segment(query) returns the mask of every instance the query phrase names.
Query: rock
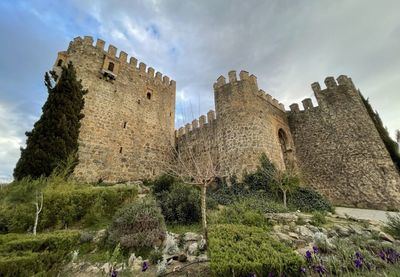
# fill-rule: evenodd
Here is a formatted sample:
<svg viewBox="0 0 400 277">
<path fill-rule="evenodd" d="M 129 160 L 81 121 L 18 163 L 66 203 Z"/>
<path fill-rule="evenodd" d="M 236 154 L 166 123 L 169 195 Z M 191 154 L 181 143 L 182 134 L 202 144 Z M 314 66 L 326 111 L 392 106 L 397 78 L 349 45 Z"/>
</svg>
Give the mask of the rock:
<svg viewBox="0 0 400 277">
<path fill-rule="evenodd" d="M 192 256 L 197 254 L 198 248 L 198 244 L 199 243 L 195 242 L 193 243 L 188 246 L 188 251 L 187 249 L 188 254 Z"/>
<path fill-rule="evenodd" d="M 315 235 L 314 234 L 310 229 L 305 226 L 299 226 L 296 228 L 296 232 L 301 236 L 299 237 L 307 237 L 311 238 Z"/>
<path fill-rule="evenodd" d="M 352 232 L 358 235 L 363 235 L 364 232 L 363 231 L 361 227 L 357 225 L 353 224 L 354 225 L 349 226 Z"/>
<path fill-rule="evenodd" d="M 93 242 L 96 243 L 98 243 L 102 241 L 106 238 L 107 234 L 107 230 L 106 229 L 102 229 L 98 231 L 97 232 L 93 238 Z"/>
<path fill-rule="evenodd" d="M 202 237 L 199 243 L 198 248 L 200 251 L 205 251 L 207 247 L 206 242 L 206 240 Z"/>
<path fill-rule="evenodd" d="M 379 238 L 385 241 L 392 242 L 396 241 L 395 240 L 392 236 L 388 234 L 381 231 L 378 236 L 379 236 Z"/>
<path fill-rule="evenodd" d="M 184 234 L 184 238 L 185 242 L 192 241 L 199 241 L 197 240 L 201 239 L 201 235 L 191 232 L 188 232 Z"/>
<path fill-rule="evenodd" d="M 180 253 L 178 257 L 178 261 L 181 262 L 186 262 L 187 260 L 187 255 L 184 253 Z"/>
<path fill-rule="evenodd" d="M 304 240 L 300 239 L 296 239 L 295 241 L 294 239 L 294 246 L 297 248 L 303 248 L 307 246 L 307 242 Z"/>
<path fill-rule="evenodd" d="M 197 258 L 198 261 L 204 261 L 208 260 L 208 258 L 206 254 L 201 254 L 203 255 L 199 255 Z"/>
<path fill-rule="evenodd" d="M 306 227 L 310 229 L 313 233 L 320 232 L 319 228 L 315 226 L 308 224 Z"/>
<path fill-rule="evenodd" d="M 128 264 L 131 269 L 135 271 L 136 270 L 141 270 L 143 262 L 143 260 L 141 256 L 137 257 L 136 258 L 134 252 L 130 257 L 128 261 Z"/>
<path fill-rule="evenodd" d="M 273 227 L 273 231 L 276 232 L 281 232 L 282 229 L 280 225 L 274 225 Z"/>
<path fill-rule="evenodd" d="M 86 272 L 93 273 L 99 273 L 100 271 L 100 269 L 98 267 L 91 265 L 86 269 Z"/>
<path fill-rule="evenodd" d="M 111 268 L 111 264 L 110 263 L 106 263 L 100 268 L 104 273 L 108 274 L 109 273 Z"/>
<path fill-rule="evenodd" d="M 165 247 L 164 248 L 163 252 L 169 255 L 173 255 L 179 253 L 179 251 L 178 242 L 173 233 L 167 232 L 166 235 L 164 242 Z"/>
<path fill-rule="evenodd" d="M 334 227 L 339 236 L 343 236 L 345 237 L 350 235 L 351 231 L 346 227 L 342 225 L 335 225 L 335 227 Z"/>
<path fill-rule="evenodd" d="M 325 234 L 321 232 L 318 232 L 314 234 L 314 240 L 315 244 L 321 248 L 322 248 L 321 250 L 327 251 L 333 248 L 333 246 Z"/>
<path fill-rule="evenodd" d="M 381 241 L 381 246 L 384 248 L 392 248 L 393 247 L 393 243 L 388 241 L 383 241 L 382 243 Z"/>
<path fill-rule="evenodd" d="M 292 213 L 266 213 L 264 216 L 269 220 L 274 220 L 281 223 L 286 224 L 291 223 L 289 222 L 294 222 L 297 220 L 298 216 Z"/>
<path fill-rule="evenodd" d="M 327 232 L 327 236 L 331 238 L 337 237 L 338 235 L 338 234 L 335 230 L 331 229 Z"/>
<path fill-rule="evenodd" d="M 275 235 L 280 239 L 278 240 L 288 241 L 286 242 L 291 242 L 293 241 L 293 237 L 292 239 L 289 235 L 282 233 L 275 233 Z"/>
<path fill-rule="evenodd" d="M 299 238 L 298 234 L 293 232 L 289 232 L 288 235 L 293 238 L 295 239 L 299 239 Z"/>
</svg>

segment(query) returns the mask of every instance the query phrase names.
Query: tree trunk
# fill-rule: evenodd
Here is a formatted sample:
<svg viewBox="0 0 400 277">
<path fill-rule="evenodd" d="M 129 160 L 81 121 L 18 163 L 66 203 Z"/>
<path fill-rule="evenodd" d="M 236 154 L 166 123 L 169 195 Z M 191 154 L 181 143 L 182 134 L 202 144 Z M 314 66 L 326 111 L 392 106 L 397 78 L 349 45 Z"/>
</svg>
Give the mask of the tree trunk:
<svg viewBox="0 0 400 277">
<path fill-rule="evenodd" d="M 39 198 L 37 191 L 36 193 L 36 203 L 35 201 L 36 210 L 35 221 L 33 229 L 33 235 L 36 235 L 37 231 L 37 227 L 39 218 L 39 215 L 42 210 L 43 204 L 43 193 L 41 193 L 40 197 L 40 201 Z M 39 204 L 39 200 L 40 202 L 40 207 Z"/>
<path fill-rule="evenodd" d="M 201 188 L 201 206 L 202 222 L 202 226 L 205 240 L 206 240 L 207 243 L 208 237 L 207 225 L 206 212 L 206 196 L 207 184 L 205 183 L 204 182 Z"/>
<path fill-rule="evenodd" d="M 283 203 L 285 208 L 287 208 L 287 203 L 286 194 L 286 190 L 283 190 Z"/>
</svg>

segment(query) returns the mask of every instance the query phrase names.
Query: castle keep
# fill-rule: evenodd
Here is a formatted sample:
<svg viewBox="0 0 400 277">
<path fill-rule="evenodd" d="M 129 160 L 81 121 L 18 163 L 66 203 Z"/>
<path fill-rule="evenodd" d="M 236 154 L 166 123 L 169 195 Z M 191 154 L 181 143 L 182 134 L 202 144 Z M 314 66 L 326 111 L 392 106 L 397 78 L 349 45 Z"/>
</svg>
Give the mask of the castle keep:
<svg viewBox="0 0 400 277">
<path fill-rule="evenodd" d="M 169 149 L 175 149 L 183 161 L 193 156 L 200 162 L 211 158 L 218 166 L 218 172 L 221 177 L 238 176 L 256 169 L 261 154 L 265 153 L 278 168 L 283 169 L 293 164 L 301 170 L 306 182 L 323 194 L 336 204 L 376 208 L 389 208 L 400 204 L 400 177 L 378 132 L 366 109 L 359 92 L 350 78 L 342 75 L 336 79 L 327 76 L 323 90 L 318 83 L 311 84 L 319 106 L 314 107 L 311 99 L 302 100 L 303 110 L 296 104 L 292 104 L 288 112 L 281 103 L 258 88 L 256 77 L 245 71 L 240 72 L 230 71 L 227 79 L 221 75 L 214 84 L 215 112 L 211 111 L 176 131 L 174 125 L 176 85 L 174 81 L 142 63 L 132 57 L 127 62 L 127 54 L 122 51 L 116 56 L 117 49 L 111 45 L 104 51 L 105 42 L 99 39 L 94 46 L 92 37 L 78 37 L 71 42 L 67 51 L 59 52 L 54 68 L 58 72 L 65 63 L 72 61 L 84 86 L 89 91 L 85 98 L 84 116 L 80 132 L 78 156 L 79 162 L 74 172 L 76 178 L 91 182 L 104 181 L 113 182 L 153 178 L 165 171 L 168 164 L 175 163 Z"/>
</svg>

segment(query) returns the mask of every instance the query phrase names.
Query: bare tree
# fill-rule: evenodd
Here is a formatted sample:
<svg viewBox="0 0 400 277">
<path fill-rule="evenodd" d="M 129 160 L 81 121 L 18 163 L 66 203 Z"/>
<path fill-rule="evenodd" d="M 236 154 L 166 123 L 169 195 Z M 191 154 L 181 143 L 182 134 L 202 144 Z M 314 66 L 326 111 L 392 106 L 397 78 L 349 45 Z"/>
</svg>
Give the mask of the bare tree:
<svg viewBox="0 0 400 277">
<path fill-rule="evenodd" d="M 205 238 L 207 242 L 208 235 L 207 222 L 207 211 L 206 202 L 207 188 L 219 177 L 218 170 L 219 166 L 216 157 L 211 154 L 211 147 L 205 147 L 206 149 L 200 153 L 195 153 L 192 147 L 185 147 L 185 151 L 181 151 L 171 146 L 171 151 L 173 162 L 164 165 L 166 175 L 167 174 L 173 176 L 185 183 L 190 185 L 194 185 L 201 188 L 201 209 L 202 227 Z"/>
<path fill-rule="evenodd" d="M 33 235 L 36 235 L 37 231 L 37 227 L 39 219 L 39 214 L 41 213 L 43 206 L 43 192 L 38 192 L 40 191 L 36 190 L 35 200 L 34 204 L 36 208 L 35 220 L 33 230 Z"/>
</svg>

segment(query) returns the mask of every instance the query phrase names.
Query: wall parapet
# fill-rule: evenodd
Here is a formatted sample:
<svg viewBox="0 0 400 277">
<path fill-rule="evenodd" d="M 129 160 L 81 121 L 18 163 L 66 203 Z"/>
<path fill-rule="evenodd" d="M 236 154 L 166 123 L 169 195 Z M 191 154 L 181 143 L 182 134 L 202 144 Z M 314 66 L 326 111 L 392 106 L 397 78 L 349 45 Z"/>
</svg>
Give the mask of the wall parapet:
<svg viewBox="0 0 400 277">
<path fill-rule="evenodd" d="M 175 131 L 175 135 L 178 139 L 185 136 L 190 134 L 197 130 L 201 130 L 200 131 L 204 128 L 206 128 L 212 124 L 216 123 L 216 115 L 214 110 L 209 110 L 207 114 L 207 117 L 206 115 L 202 115 L 197 119 L 195 119 L 190 123 L 185 124 L 184 126 Z"/>
<path fill-rule="evenodd" d="M 134 56 L 130 57 L 128 62 L 128 55 L 125 51 L 120 51 L 117 57 L 117 47 L 111 44 L 110 43 L 108 47 L 106 52 L 105 47 L 106 42 L 99 37 L 94 45 L 93 37 L 89 36 L 82 37 L 77 37 L 72 40 L 69 45 L 68 50 L 72 49 L 76 45 L 80 44 L 93 47 L 101 51 L 109 58 L 118 63 L 123 64 L 141 73 L 149 78 L 154 80 L 168 87 L 176 88 L 176 82 L 157 70 L 156 74 L 154 68 L 150 67 L 147 68 L 146 64 L 140 61 L 138 65 L 138 61 Z"/>
<path fill-rule="evenodd" d="M 221 75 L 214 84 L 214 90 L 218 90 L 226 85 L 233 85 L 239 83 L 237 82 L 247 81 L 251 82 L 257 89 L 256 91 L 256 95 L 275 107 L 280 110 L 285 111 L 285 109 L 284 104 L 280 103 L 277 99 L 273 98 L 270 94 L 267 94 L 264 90 L 260 89 L 258 89 L 257 78 L 254 74 L 249 75 L 249 72 L 245 71 L 246 70 L 241 70 L 239 74 L 239 79 L 237 78 L 236 71 L 232 70 L 228 72 L 228 82 L 226 82 L 226 78 L 225 77 Z"/>
</svg>

